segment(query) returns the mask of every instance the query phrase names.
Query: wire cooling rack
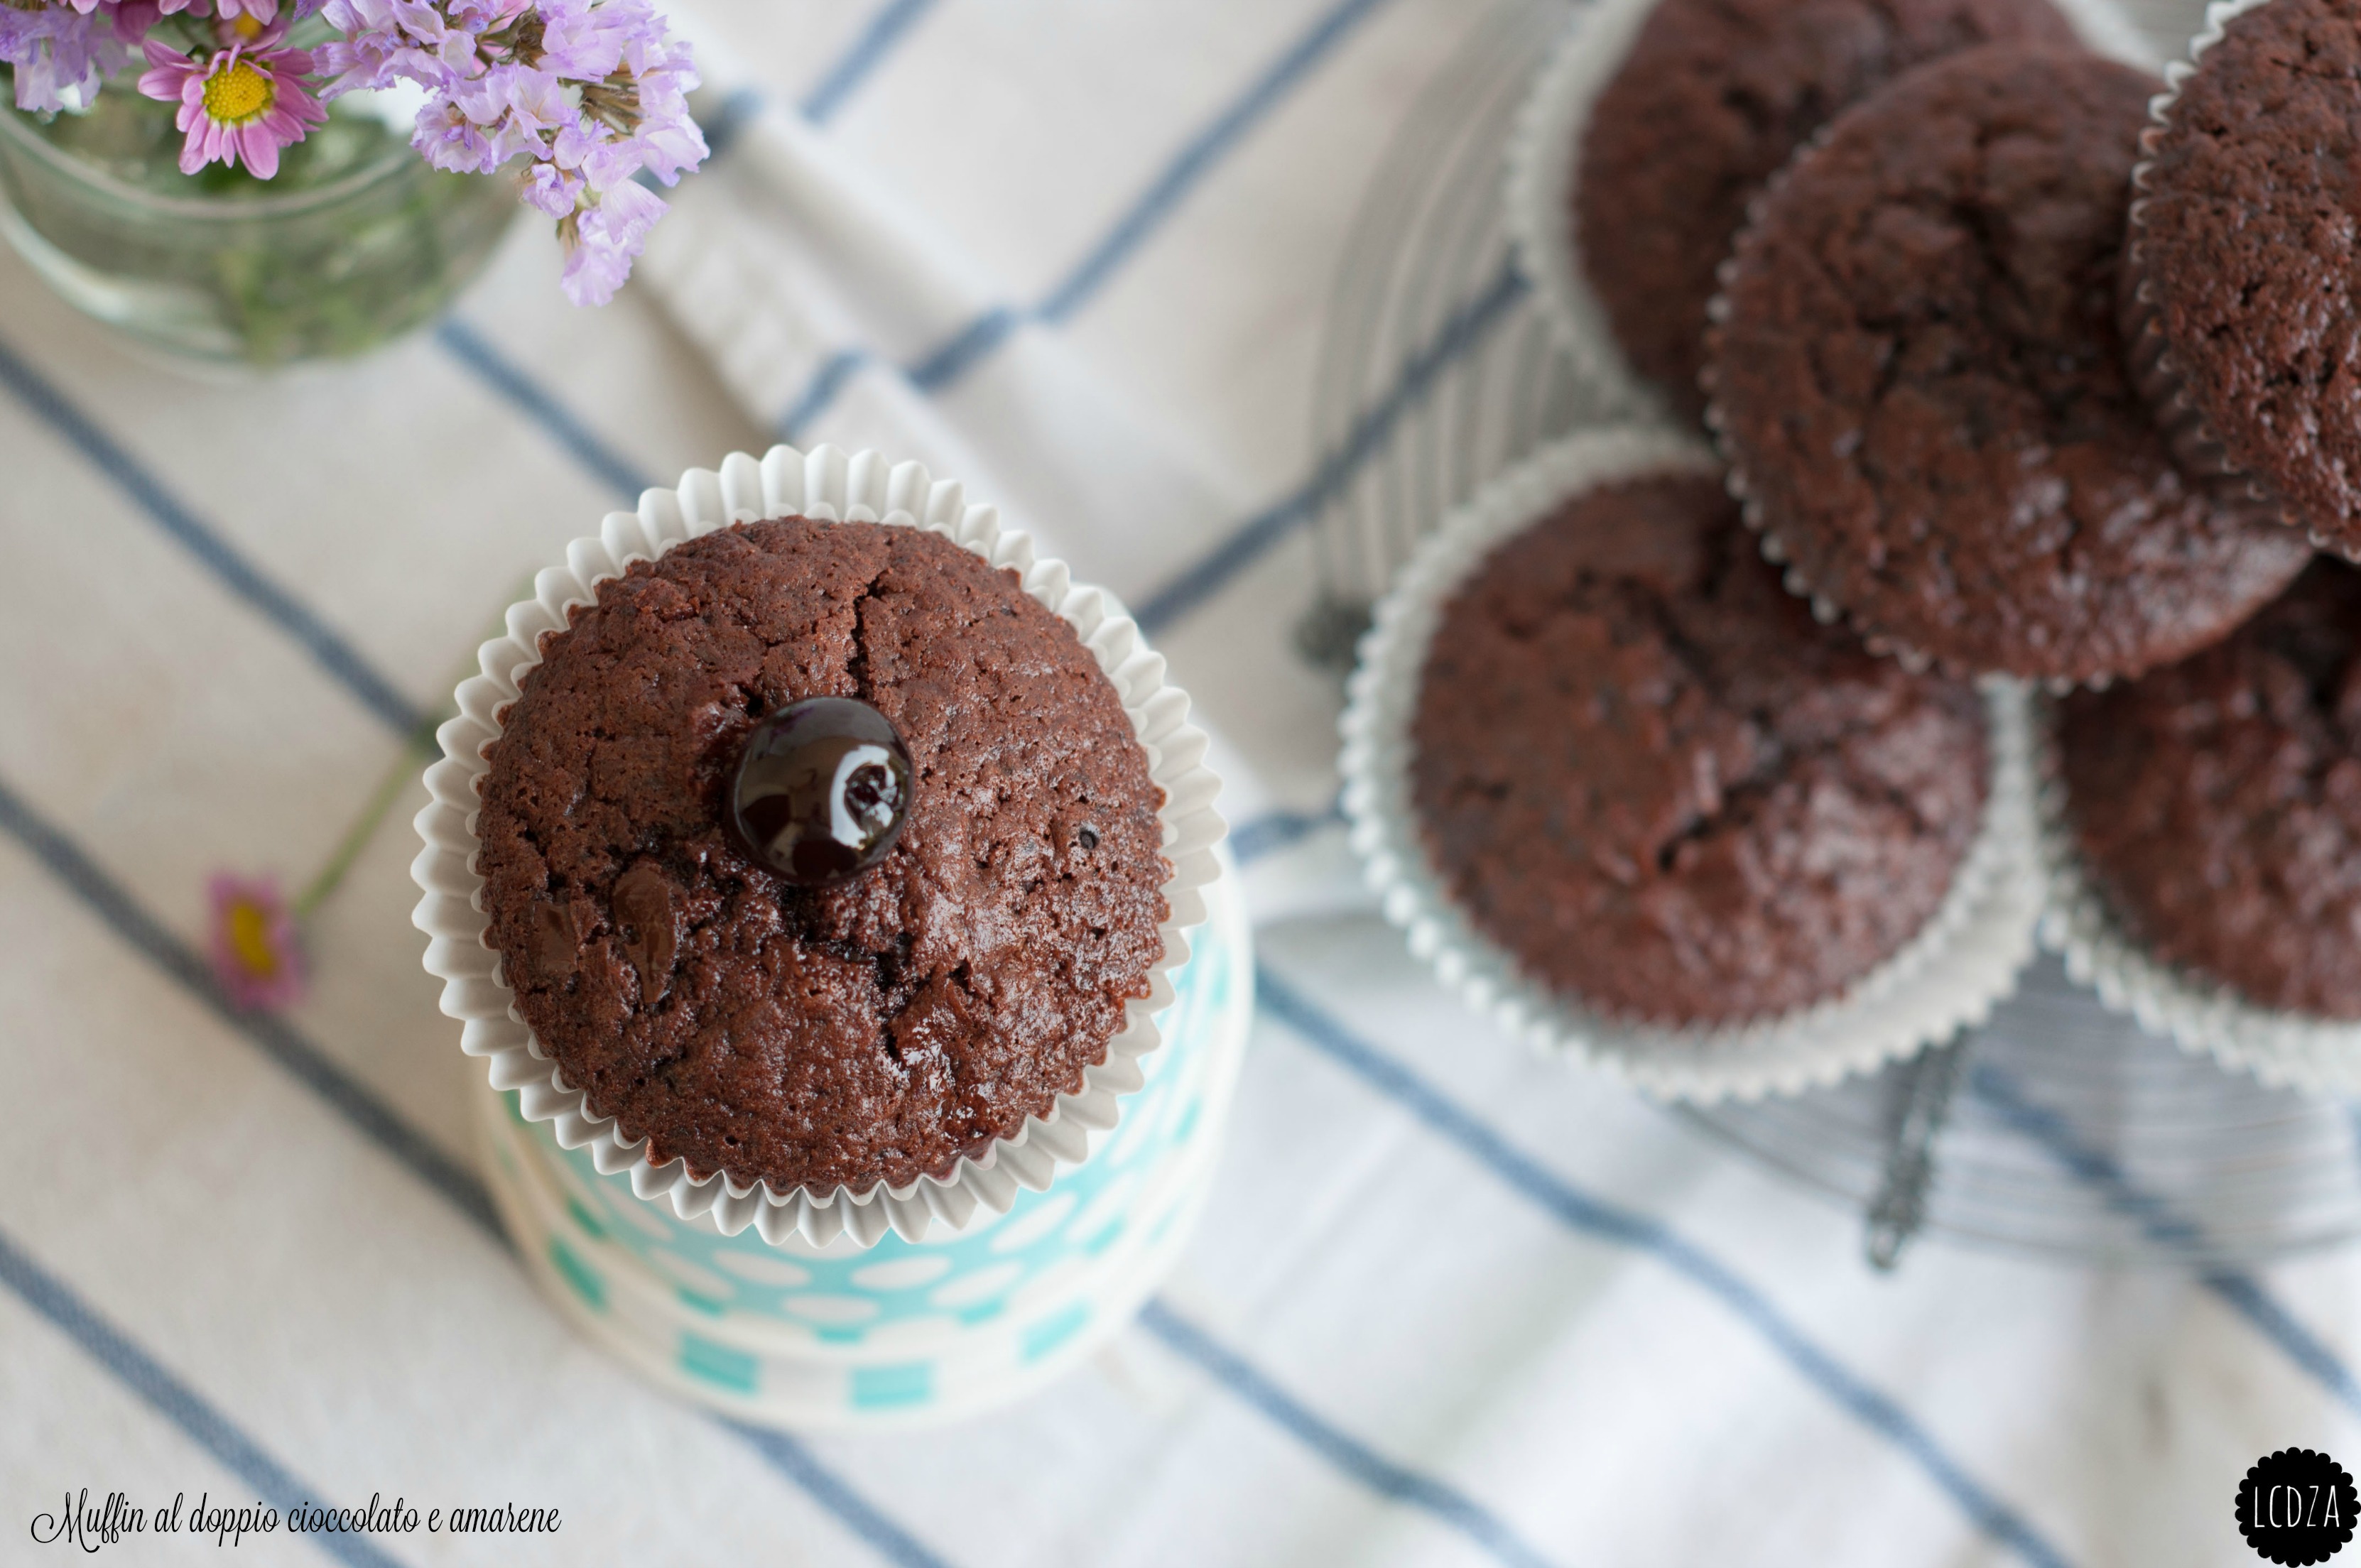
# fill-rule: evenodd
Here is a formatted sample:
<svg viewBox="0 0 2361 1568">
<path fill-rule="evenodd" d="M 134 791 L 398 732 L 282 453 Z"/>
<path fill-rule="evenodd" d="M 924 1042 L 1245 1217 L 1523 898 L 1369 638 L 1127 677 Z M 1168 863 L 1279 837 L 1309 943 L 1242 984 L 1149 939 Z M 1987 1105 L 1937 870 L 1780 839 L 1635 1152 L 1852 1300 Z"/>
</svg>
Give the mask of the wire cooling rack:
<svg viewBox="0 0 2361 1568">
<path fill-rule="evenodd" d="M 2361 1238 L 2361 1113 L 2263 1086 L 2140 1032 L 2044 959 L 1987 1025 L 1909 1064 L 1802 1097 L 1685 1112 L 1691 1122 L 1735 1149 L 1861 1212 L 1871 1257 L 1887 1265 L 1919 1230 L 2010 1250 L 2083 1262 L 2218 1268 L 2273 1259 Z M 1524 92 L 1576 10 L 1564 0 L 1497 0 L 1406 115 L 1364 200 L 1331 298 L 1315 389 L 1314 434 L 1334 475 L 1312 521 L 1320 588 L 1300 628 L 1299 647 L 1312 662 L 1342 671 L 1375 600 L 1420 537 L 1488 478 L 1543 441 L 1597 417 L 1600 405 L 1559 353 L 1513 261 L 1500 209 L 1503 150 Z M 2195 8 L 2168 1 L 2134 9 L 2166 57 L 2196 26 Z"/>
</svg>

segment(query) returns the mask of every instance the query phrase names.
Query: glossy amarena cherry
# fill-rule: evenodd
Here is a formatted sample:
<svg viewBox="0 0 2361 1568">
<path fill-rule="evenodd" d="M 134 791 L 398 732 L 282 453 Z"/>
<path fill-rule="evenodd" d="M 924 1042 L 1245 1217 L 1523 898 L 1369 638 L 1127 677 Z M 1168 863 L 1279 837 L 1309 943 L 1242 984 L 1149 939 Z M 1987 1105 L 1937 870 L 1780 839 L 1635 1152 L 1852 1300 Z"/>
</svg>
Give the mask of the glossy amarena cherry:
<svg viewBox="0 0 2361 1568">
<path fill-rule="evenodd" d="M 908 816 L 915 779 L 909 754 L 891 722 L 873 707 L 857 699 L 829 696 L 807 699 L 784 707 L 757 725 L 744 744 L 729 800 L 732 827 L 753 857 L 776 873 L 798 885 L 825 886 L 848 881 L 880 862 L 891 849 Z"/>
</svg>

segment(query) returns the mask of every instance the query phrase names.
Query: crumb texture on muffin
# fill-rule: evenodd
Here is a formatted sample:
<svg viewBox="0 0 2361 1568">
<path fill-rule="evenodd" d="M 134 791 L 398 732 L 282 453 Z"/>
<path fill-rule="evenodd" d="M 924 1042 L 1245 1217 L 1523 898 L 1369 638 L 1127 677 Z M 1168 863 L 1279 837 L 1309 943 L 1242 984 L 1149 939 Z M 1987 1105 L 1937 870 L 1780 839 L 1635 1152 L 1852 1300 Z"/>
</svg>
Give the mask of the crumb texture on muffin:
<svg viewBox="0 0 2361 1568">
<path fill-rule="evenodd" d="M 2193 402 L 2232 466 L 2262 478 L 2296 521 L 2352 553 L 2361 550 L 2361 0 L 2274 0 L 2233 18 L 2182 83 L 2144 171 L 2136 269 L 2125 280 L 2145 285 L 2182 393 Z"/>
<path fill-rule="evenodd" d="M 2059 751 L 2072 837 L 2095 889 L 2128 934 L 2164 961 L 2224 982 L 2253 1003 L 2343 1020 L 2361 1018 L 2361 570 L 2320 557 L 2288 593 L 2222 644 L 2135 683 L 2070 697 L 2059 713 Z"/>
<path fill-rule="evenodd" d="M 1018 1131 L 1099 1062 L 1162 951 L 1161 794 L 1117 694 L 1071 627 L 1002 572 L 944 537 L 910 527 L 789 520 L 743 524 L 692 540 L 603 584 L 525 679 L 491 752 L 479 829 L 489 930 L 522 1017 L 598 1113 L 617 1118 L 625 1141 L 652 1138 L 651 1158 L 785 1190 L 907 1185 Z M 892 720 L 911 752 L 917 780 L 907 826 L 884 862 L 850 883 L 822 890 L 787 884 L 751 858 L 722 823 L 739 746 L 761 717 L 818 695 L 862 698 Z"/>
<path fill-rule="evenodd" d="M 1708 371 L 1726 451 L 1799 576 L 1873 635 L 1958 671 L 2081 681 L 2142 671 L 2207 646 L 2281 590 L 2310 558 L 2302 540 L 2255 511 L 2232 509 L 2182 477 L 2125 370 L 2114 300 L 2129 173 L 2153 79 L 2098 57 L 1992 47 L 1927 66 L 1838 119 L 1827 142 L 1798 159 L 1740 241 Z"/>
<path fill-rule="evenodd" d="M 1688 417 L 1699 416 L 1707 306 L 1716 289 L 1716 273 L 1755 192 L 1823 123 L 1896 74 L 1935 58 L 1987 42 L 2018 41 L 2073 48 L 2076 35 L 2048 0 L 1659 0 L 1639 31 L 1629 57 L 1596 101 L 1583 141 L 1570 219 L 1587 278 L 1632 367 L 1664 389 Z"/>
<path fill-rule="evenodd" d="M 1759 558 L 1719 485 L 1693 477 L 1642 479 L 1590 492 L 1496 549 L 1444 606 L 1422 675 L 1411 728 L 1411 803 L 1431 858 L 1460 909 L 1537 981 L 1604 1016 L 1682 1025 L 1741 1021 L 1832 999 L 1903 947 L 1938 909 L 1980 825 L 1988 773 L 1983 709 L 1969 686 L 1872 657 L 1843 632 L 1818 625 Z"/>
</svg>

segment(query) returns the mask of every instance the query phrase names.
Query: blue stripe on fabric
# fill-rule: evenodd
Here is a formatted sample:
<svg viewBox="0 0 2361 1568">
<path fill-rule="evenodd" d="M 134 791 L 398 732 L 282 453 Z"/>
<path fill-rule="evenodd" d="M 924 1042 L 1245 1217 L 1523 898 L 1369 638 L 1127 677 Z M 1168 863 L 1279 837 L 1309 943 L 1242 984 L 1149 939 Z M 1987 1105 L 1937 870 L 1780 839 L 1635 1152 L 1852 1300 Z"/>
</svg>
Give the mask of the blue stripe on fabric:
<svg viewBox="0 0 2361 1568">
<path fill-rule="evenodd" d="M 1160 1299 L 1150 1299 L 1137 1319 L 1143 1328 L 1337 1468 L 1381 1496 L 1422 1510 L 1454 1529 L 1511 1568 L 1549 1568 L 1549 1560 L 1525 1541 L 1503 1521 L 1457 1488 L 1388 1459 L 1312 1411 L 1255 1366 L 1186 1320 Z"/>
<path fill-rule="evenodd" d="M 1340 807 L 1334 806 L 1316 815 L 1278 809 L 1234 828 L 1227 839 L 1237 864 L 1245 867 L 1302 840 L 1316 831 L 1344 820 Z"/>
<path fill-rule="evenodd" d="M 1032 318 L 1049 324 L 1063 323 L 1094 297 L 1213 168 L 1277 107 L 1299 83 L 1386 0 L 1345 0 L 1328 11 L 1257 79 L 1238 99 L 1187 142 L 1100 242 L 1031 311 Z"/>
<path fill-rule="evenodd" d="M 1576 1190 L 1404 1067 L 1359 1039 L 1266 967 L 1257 966 L 1257 1005 L 1317 1050 L 1403 1107 L 1509 1186 L 1570 1228 L 1646 1252 L 1731 1310 L 1811 1384 L 1913 1460 L 1984 1532 L 2039 1568 L 2061 1568 L 2066 1561 L 2027 1521 L 1966 1474 L 1894 1400 L 1864 1382 L 1780 1315 L 1776 1308 L 1743 1278 L 1661 1222 L 1611 1204 Z"/>
<path fill-rule="evenodd" d="M 2192 1249 L 2203 1244 L 2202 1233 L 2197 1223 L 2175 1212 L 2162 1198 L 2137 1186 L 2113 1157 L 2083 1138 L 2067 1116 L 2029 1098 L 2013 1077 L 1985 1063 L 1974 1063 L 1969 1075 L 1972 1092 L 2015 1131 L 2039 1146 L 2073 1177 L 2100 1193 L 2109 1207 L 2135 1222 L 2152 1239 L 2170 1248 Z M 2297 1365 L 2356 1414 L 2361 1414 L 2361 1382 L 2329 1346 L 2298 1321 L 2250 1275 L 2229 1269 L 2208 1269 L 2199 1276 L 2203 1284 Z"/>
<path fill-rule="evenodd" d="M 0 1233 L 0 1281 L 180 1431 L 249 1486 L 260 1500 L 286 1513 L 302 1505 L 319 1504 L 325 1494 L 306 1486 L 220 1410 L 140 1347 L 59 1278 L 46 1270 L 7 1235 Z M 351 1568 L 394 1568 L 398 1562 L 364 1535 L 322 1532 L 306 1537 L 310 1544 Z"/>
<path fill-rule="evenodd" d="M 613 489 L 633 501 L 646 489 L 656 488 L 653 480 L 596 434 L 586 422 L 513 361 L 501 355 L 489 341 L 454 316 L 436 328 L 435 336 L 444 348 L 483 382 L 537 424 L 544 433 Z"/>
<path fill-rule="evenodd" d="M 1021 324 L 1017 313 L 1004 307 L 987 312 L 950 340 L 905 370 L 906 377 L 922 390 L 932 392 L 964 376 L 973 365 L 998 348 Z"/>
<path fill-rule="evenodd" d="M 801 1442 L 784 1433 L 725 1420 L 721 1423 L 738 1434 L 782 1473 L 792 1477 L 886 1561 L 903 1568 L 947 1568 L 943 1561 L 818 1463 Z"/>
<path fill-rule="evenodd" d="M 271 1015 L 241 1011 L 229 1003 L 203 959 L 137 906 L 129 894 L 60 830 L 43 820 L 5 781 L 0 781 L 0 829 L 16 839 L 126 943 L 189 991 L 370 1140 L 453 1204 L 460 1212 L 505 1249 L 511 1245 L 480 1178 L 449 1158 L 292 1026 Z M 762 1456 L 860 1537 L 895 1563 L 939 1568 L 938 1558 L 911 1555 L 909 1538 L 840 1478 L 800 1450 L 789 1464 L 784 1452 L 755 1443 Z M 715 1417 L 717 1424 L 741 1437 L 749 1437 L 750 1428 Z"/>
<path fill-rule="evenodd" d="M 800 113 L 814 124 L 825 124 L 862 85 L 917 23 L 934 8 L 938 0 L 888 0 L 799 104 Z"/>
<path fill-rule="evenodd" d="M 937 391 L 959 379 L 1027 322 L 1060 324 L 1090 302 L 1203 180 L 1306 76 L 1386 0 L 1339 0 L 1257 77 L 1239 96 L 1179 148 L 1144 192 L 1122 212 L 1113 225 L 1038 302 L 1023 311 L 1002 305 L 987 312 L 905 368 L 904 374 L 922 390 Z M 785 431 L 799 430 L 825 412 L 849 377 L 840 371 L 832 386 L 820 380 L 846 356 L 840 352 L 821 367 L 778 423 Z"/>
<path fill-rule="evenodd" d="M 27 407 L 114 481 L 148 519 L 189 552 L 224 587 L 296 641 L 332 678 L 390 727 L 408 735 L 429 725 L 428 713 L 412 706 L 354 646 L 275 583 L 170 491 L 161 480 L 105 433 L 16 353 L 0 344 L 0 379 Z"/>
<path fill-rule="evenodd" d="M 1134 614 L 1142 630 L 1153 636 L 1207 601 L 1342 491 L 1388 441 L 1402 416 L 1425 395 L 1444 370 L 1476 346 L 1529 291 L 1527 280 L 1510 264 L 1481 292 L 1452 313 L 1432 342 L 1405 362 L 1392 389 L 1356 420 L 1342 444 L 1323 458 L 1310 478 L 1293 493 L 1241 524 L 1221 543 L 1143 601 Z"/>
<path fill-rule="evenodd" d="M 797 440 L 804 426 L 831 402 L 853 375 L 873 357 L 864 350 L 850 349 L 835 352 L 819 368 L 795 406 L 788 410 L 777 428 L 780 438 L 792 442 Z"/>
</svg>

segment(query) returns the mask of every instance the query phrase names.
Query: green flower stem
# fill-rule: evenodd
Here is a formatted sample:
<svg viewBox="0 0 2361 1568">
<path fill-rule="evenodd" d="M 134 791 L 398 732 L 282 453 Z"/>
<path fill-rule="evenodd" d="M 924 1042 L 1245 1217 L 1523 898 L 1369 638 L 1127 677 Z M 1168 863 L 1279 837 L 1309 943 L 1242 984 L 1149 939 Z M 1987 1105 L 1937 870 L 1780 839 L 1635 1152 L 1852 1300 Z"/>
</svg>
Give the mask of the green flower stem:
<svg viewBox="0 0 2361 1568">
<path fill-rule="evenodd" d="M 448 702 L 410 736 L 379 779 L 366 805 L 342 837 L 324 865 L 293 901 L 291 913 L 298 922 L 307 921 L 339 887 L 425 762 L 436 752 L 436 730 L 458 711 Z M 478 670 L 477 662 L 471 658 L 444 684 L 452 689 Z M 505 629 L 505 610 L 479 641 L 489 641 Z M 511 596 L 511 603 L 532 593 L 531 578 Z"/>
<path fill-rule="evenodd" d="M 452 712 L 447 707 L 430 722 L 412 734 L 381 776 L 367 805 L 349 827 L 324 867 L 294 900 L 291 910 L 298 922 L 307 920 L 339 886 L 434 748 L 434 730 Z"/>
</svg>

